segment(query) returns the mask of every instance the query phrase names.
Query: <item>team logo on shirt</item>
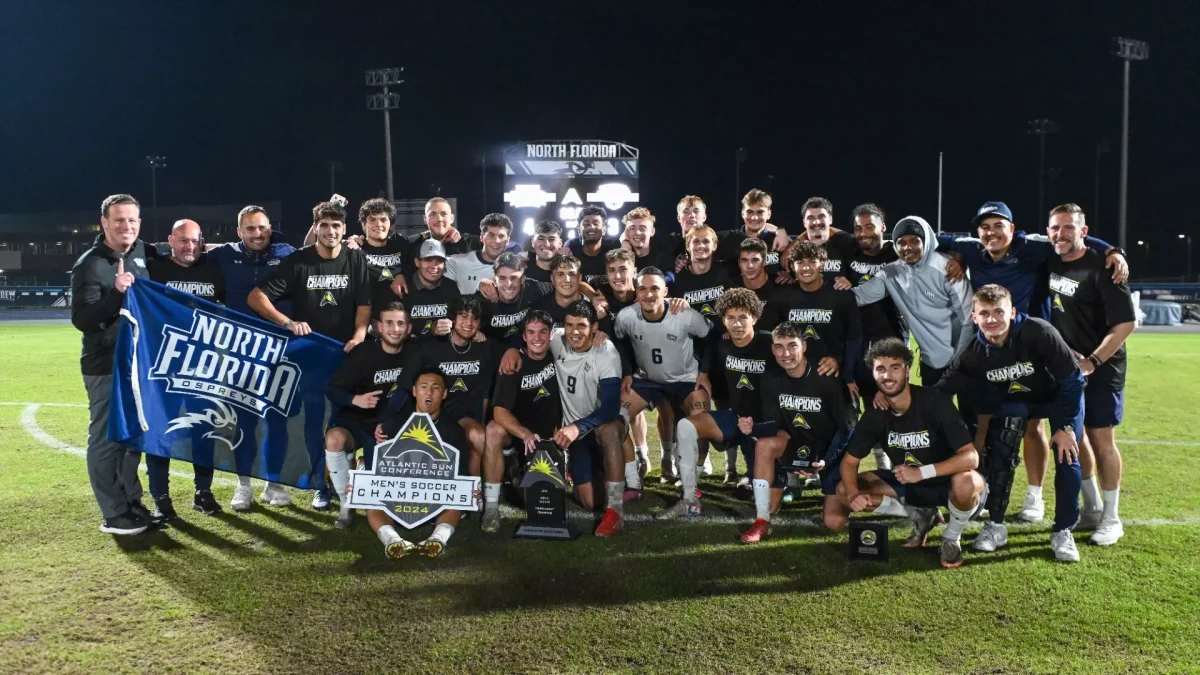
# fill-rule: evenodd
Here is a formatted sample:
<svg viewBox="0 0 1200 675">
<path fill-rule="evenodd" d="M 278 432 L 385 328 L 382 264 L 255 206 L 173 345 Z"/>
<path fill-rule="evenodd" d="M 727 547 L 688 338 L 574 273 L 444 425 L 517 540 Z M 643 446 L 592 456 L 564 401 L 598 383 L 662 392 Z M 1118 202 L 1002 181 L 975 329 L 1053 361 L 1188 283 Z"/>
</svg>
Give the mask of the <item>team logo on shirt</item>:
<svg viewBox="0 0 1200 675">
<path fill-rule="evenodd" d="M 335 299 L 332 293 L 327 290 L 323 295 L 320 302 L 321 307 L 329 305 L 336 306 L 338 304 Z"/>
<path fill-rule="evenodd" d="M 462 378 L 456 378 L 453 384 L 448 391 L 448 393 L 463 392 L 467 392 L 468 388 Z"/>
<path fill-rule="evenodd" d="M 480 361 L 457 361 L 453 362 L 444 362 L 440 364 L 440 369 L 445 376 L 450 377 L 460 377 L 466 375 L 478 375 L 481 370 L 481 366 Z"/>
<path fill-rule="evenodd" d="M 1056 293 L 1070 297 L 1074 296 L 1081 282 L 1054 274 L 1050 274 L 1050 289 Z"/>
<path fill-rule="evenodd" d="M 555 367 L 553 363 L 550 363 L 537 373 L 524 375 L 521 382 L 521 390 L 538 389 L 534 397 L 534 401 L 550 396 L 549 392 L 544 386 L 547 381 L 555 377 Z"/>
<path fill-rule="evenodd" d="M 821 338 L 813 325 L 807 325 L 803 335 L 804 340 L 811 339 L 818 340 Z"/>
<path fill-rule="evenodd" d="M 731 355 L 727 355 L 725 365 L 726 369 L 736 372 L 747 373 L 761 373 L 765 372 L 766 366 L 765 360 L 749 359 L 738 357 Z"/>
<path fill-rule="evenodd" d="M 715 316 L 715 312 L 712 308 L 711 304 L 721 297 L 725 289 L 724 286 L 718 286 L 705 289 L 701 289 L 685 292 L 682 297 L 690 306 L 702 305 L 696 310 L 707 316 Z"/>
<path fill-rule="evenodd" d="M 987 371 L 986 378 L 989 382 L 998 383 L 1013 381 L 1026 376 L 1030 376 L 1035 374 L 1035 369 L 1031 362 L 1017 362 L 1012 365 Z"/>
<path fill-rule="evenodd" d="M 1061 295 L 1055 294 L 1052 304 L 1054 309 L 1058 311 L 1065 312 L 1065 309 L 1061 299 Z"/>
<path fill-rule="evenodd" d="M 913 432 L 897 432 L 893 431 L 888 433 L 887 443 L 889 447 L 905 450 L 930 447 L 930 434 L 928 430 L 924 430 Z M 906 453 L 906 463 L 908 459 L 910 453 Z"/>
<path fill-rule="evenodd" d="M 915 466 L 917 467 L 922 466 L 923 463 L 917 460 L 915 456 L 911 452 L 907 452 L 906 451 L 903 464 L 910 466 Z"/>
<path fill-rule="evenodd" d="M 380 274 L 379 281 L 383 281 L 394 280 L 394 276 L 391 271 L 387 268 L 383 268 Z"/>
<path fill-rule="evenodd" d="M 546 397 L 549 397 L 550 395 L 548 391 L 544 386 L 540 386 L 535 394 L 534 398 L 534 402 Z"/>
<path fill-rule="evenodd" d="M 182 292 L 201 297 L 210 298 L 215 297 L 215 287 L 214 283 L 178 281 L 169 281 L 165 284 L 169 287 L 174 288 Z"/>
<path fill-rule="evenodd" d="M 823 309 L 793 309 L 789 311 L 788 321 L 800 323 L 807 323 L 828 324 L 832 322 L 833 314 L 833 310 Z"/>
<path fill-rule="evenodd" d="M 395 368 L 393 369 L 381 370 L 374 373 L 373 384 L 377 385 L 384 384 L 394 384 L 397 380 L 403 368 Z"/>
<path fill-rule="evenodd" d="M 785 394 L 779 394 L 779 405 L 781 409 L 792 411 L 809 412 L 822 412 L 822 400 L 818 397 L 814 397 Z"/>
<path fill-rule="evenodd" d="M 315 275 L 307 277 L 307 290 L 335 290 L 344 289 L 349 287 L 349 275 Z"/>
<path fill-rule="evenodd" d="M 807 429 L 811 429 L 811 427 L 802 414 L 798 413 L 793 417 L 792 424 L 795 428 L 796 427 Z"/>
<path fill-rule="evenodd" d="M 875 274 L 882 265 L 878 264 L 873 264 L 858 260 L 850 261 L 849 268 L 861 276 L 868 277 Z"/>
<path fill-rule="evenodd" d="M 750 381 L 747 375 L 743 374 L 739 377 L 736 387 L 738 389 L 745 389 L 754 390 L 755 388 Z"/>
<path fill-rule="evenodd" d="M 1031 389 L 1021 384 L 1017 381 L 1013 381 L 1009 385 L 1007 393 L 1031 393 Z"/>
</svg>

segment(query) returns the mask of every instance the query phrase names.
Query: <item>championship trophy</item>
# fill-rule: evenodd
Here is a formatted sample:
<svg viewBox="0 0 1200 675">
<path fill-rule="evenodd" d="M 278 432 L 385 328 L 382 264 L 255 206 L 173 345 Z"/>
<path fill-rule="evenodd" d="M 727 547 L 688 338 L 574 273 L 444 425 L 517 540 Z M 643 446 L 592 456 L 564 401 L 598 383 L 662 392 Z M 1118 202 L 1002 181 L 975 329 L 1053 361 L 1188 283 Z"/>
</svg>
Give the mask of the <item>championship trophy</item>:
<svg viewBox="0 0 1200 675">
<path fill-rule="evenodd" d="M 581 534 L 576 527 L 567 520 L 566 495 L 567 484 L 564 476 L 563 452 L 551 441 L 540 441 L 528 462 L 524 477 L 520 485 L 525 491 L 527 519 L 515 528 L 514 537 L 518 538 L 564 540 L 573 540 Z"/>
<path fill-rule="evenodd" d="M 850 550 L 849 557 L 853 560 L 864 560 L 878 562 L 886 562 L 888 557 L 888 537 L 889 525 L 884 522 L 852 521 L 848 525 Z"/>
</svg>

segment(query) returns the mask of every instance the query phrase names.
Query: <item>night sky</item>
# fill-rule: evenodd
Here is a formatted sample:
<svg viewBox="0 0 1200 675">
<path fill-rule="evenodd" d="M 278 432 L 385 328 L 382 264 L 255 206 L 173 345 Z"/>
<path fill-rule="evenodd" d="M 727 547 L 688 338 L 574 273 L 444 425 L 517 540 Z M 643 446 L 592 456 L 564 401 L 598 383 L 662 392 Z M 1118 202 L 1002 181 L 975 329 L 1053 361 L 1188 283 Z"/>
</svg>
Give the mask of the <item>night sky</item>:
<svg viewBox="0 0 1200 675">
<path fill-rule="evenodd" d="M 1198 231 L 1196 210 L 1175 205 L 1196 195 L 1200 164 L 1200 11 L 1186 3 L 1126 2 L 947 3 L 935 12 L 916 2 L 842 3 L 833 2 L 715 3 L 643 2 L 366 3 L 234 2 L 6 2 L 0 8 L 0 72 L 4 166 L 0 186 L 5 213 L 93 209 L 107 193 L 126 191 L 151 201 L 145 154 L 167 155 L 169 167 L 158 175 L 160 205 L 283 201 L 285 230 L 305 228 L 308 207 L 329 195 L 328 161 L 343 162 L 337 189 L 356 203 L 385 189 L 381 114 L 366 111 L 363 69 L 405 65 L 404 106 L 392 116 L 397 198 L 425 198 L 436 192 L 459 198 L 460 223 L 470 228 L 483 213 L 478 154 L 490 156 L 487 209 L 501 211 L 500 147 L 520 139 L 595 138 L 629 142 L 640 149 L 642 202 L 672 224 L 674 203 L 687 192 L 707 199 L 712 223 L 724 225 L 735 217 L 734 152 L 747 148 L 741 188 L 765 187 L 776 196 L 775 222 L 797 231 L 800 203 L 813 194 L 833 200 L 836 224 L 846 226 L 853 205 L 874 200 L 895 220 L 908 213 L 936 219 L 938 150 L 946 153 L 944 229 L 963 231 L 980 202 L 1007 200 L 1019 227 L 1041 231 L 1037 207 L 1037 138 L 1027 134 L 1027 121 L 1043 116 L 1059 122 L 1061 132 L 1048 138 L 1046 166 L 1062 172 L 1048 187 L 1046 206 L 1074 200 L 1086 209 L 1095 234 L 1116 242 L 1122 61 L 1111 55 L 1116 34 L 1149 41 L 1151 60 L 1133 64 L 1129 240 L 1150 239 L 1164 253 L 1180 231 Z M 1095 147 L 1105 137 L 1113 150 L 1102 158 L 1101 209 L 1095 214 Z"/>
</svg>

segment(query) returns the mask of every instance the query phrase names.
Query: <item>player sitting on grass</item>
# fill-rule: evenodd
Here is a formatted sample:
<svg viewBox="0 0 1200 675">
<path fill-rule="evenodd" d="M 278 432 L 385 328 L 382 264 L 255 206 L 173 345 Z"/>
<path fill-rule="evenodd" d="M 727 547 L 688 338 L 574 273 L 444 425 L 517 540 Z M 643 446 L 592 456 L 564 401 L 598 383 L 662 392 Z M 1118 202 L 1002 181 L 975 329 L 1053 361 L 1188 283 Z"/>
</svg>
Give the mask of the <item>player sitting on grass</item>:
<svg viewBox="0 0 1200 675">
<path fill-rule="evenodd" d="M 914 513 L 913 530 L 904 547 L 923 547 L 930 530 L 943 519 L 937 507 L 946 503 L 951 517 L 941 540 L 941 565 L 950 568 L 962 565 L 961 533 L 972 513 L 986 497 L 985 481 L 976 470 L 980 459 L 968 431 L 950 397 L 934 389 L 908 384 L 913 355 L 909 348 L 897 338 L 889 338 L 873 344 L 866 357 L 877 387 L 889 404 L 887 411 L 869 407 L 856 427 L 840 465 L 837 496 L 841 509 L 826 508 L 825 524 L 834 531 L 844 528 L 849 511 L 868 511 L 883 515 L 907 516 L 906 504 Z M 894 469 L 859 472 L 860 461 L 877 443 L 890 457 Z"/>
</svg>

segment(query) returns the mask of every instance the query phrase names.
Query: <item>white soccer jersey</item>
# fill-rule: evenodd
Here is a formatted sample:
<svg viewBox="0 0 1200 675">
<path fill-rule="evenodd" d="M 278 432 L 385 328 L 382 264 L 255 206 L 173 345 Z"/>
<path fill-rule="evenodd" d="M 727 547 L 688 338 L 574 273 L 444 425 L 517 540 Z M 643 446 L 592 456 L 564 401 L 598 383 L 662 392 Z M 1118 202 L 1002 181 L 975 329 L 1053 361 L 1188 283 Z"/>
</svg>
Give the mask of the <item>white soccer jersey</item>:
<svg viewBox="0 0 1200 675">
<path fill-rule="evenodd" d="M 445 277 L 456 282 L 461 295 L 472 295 L 477 292 L 480 280 L 493 278 L 494 274 L 493 264 L 483 260 L 480 251 L 471 251 L 464 253 L 452 255 L 446 260 Z"/>
<path fill-rule="evenodd" d="M 660 321 L 646 321 L 639 305 L 635 304 L 620 310 L 615 322 L 615 330 L 617 338 L 629 338 L 633 347 L 637 372 L 647 380 L 661 384 L 685 382 L 695 382 L 699 372 L 698 363 L 694 354 L 692 338 L 703 338 L 709 333 L 710 325 L 700 313 L 689 307 L 674 315 L 668 310 Z"/>
<path fill-rule="evenodd" d="M 563 414 L 563 427 L 595 412 L 600 407 L 600 380 L 622 377 L 620 357 L 614 344 L 607 340 L 600 346 L 584 352 L 577 352 L 573 350 L 562 333 L 558 331 L 551 340 L 550 348 L 555 361 L 555 369 L 558 382 Z"/>
</svg>

